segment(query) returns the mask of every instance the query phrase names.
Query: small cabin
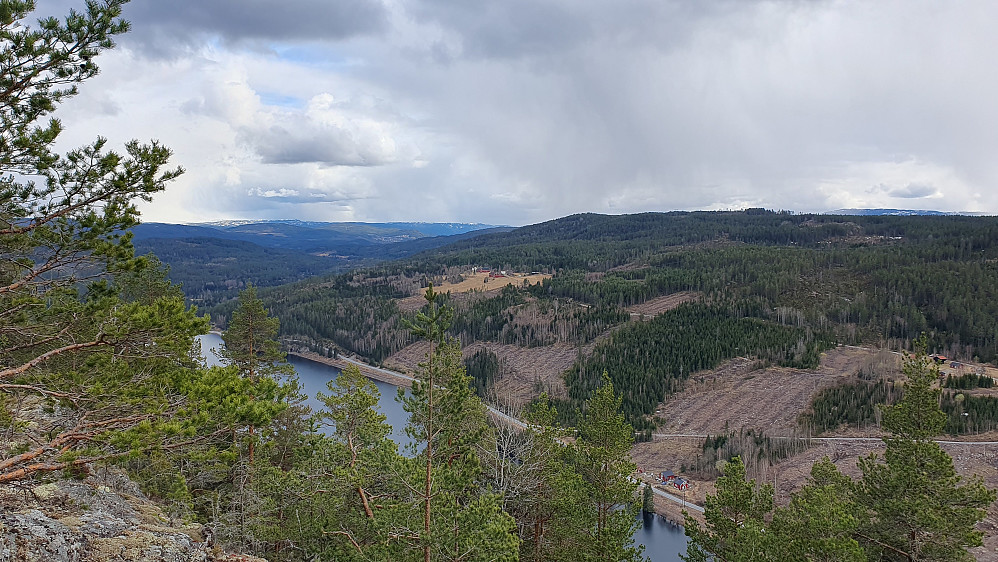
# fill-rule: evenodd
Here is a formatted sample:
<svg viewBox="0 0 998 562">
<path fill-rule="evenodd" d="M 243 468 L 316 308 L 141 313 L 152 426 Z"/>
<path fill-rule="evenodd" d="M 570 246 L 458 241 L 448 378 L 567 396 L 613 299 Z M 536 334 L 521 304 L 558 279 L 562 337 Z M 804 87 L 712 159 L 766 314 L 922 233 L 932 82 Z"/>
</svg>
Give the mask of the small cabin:
<svg viewBox="0 0 998 562">
<path fill-rule="evenodd" d="M 671 470 L 668 470 L 660 473 L 660 478 L 663 483 L 668 483 L 673 481 L 677 477 Z"/>
<path fill-rule="evenodd" d="M 689 487 L 689 483 L 685 480 L 681 478 L 676 478 L 672 481 L 672 485 L 676 488 L 680 490 L 687 490 Z"/>
</svg>

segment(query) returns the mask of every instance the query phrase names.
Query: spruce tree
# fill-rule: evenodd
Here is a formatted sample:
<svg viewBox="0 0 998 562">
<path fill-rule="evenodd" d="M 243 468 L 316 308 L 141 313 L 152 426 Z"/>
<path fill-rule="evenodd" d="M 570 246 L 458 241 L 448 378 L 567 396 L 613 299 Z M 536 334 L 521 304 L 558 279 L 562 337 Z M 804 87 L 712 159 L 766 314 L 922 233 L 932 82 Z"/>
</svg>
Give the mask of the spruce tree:
<svg viewBox="0 0 998 562">
<path fill-rule="evenodd" d="M 652 486 L 649 484 L 644 484 L 642 492 L 642 511 L 646 513 L 654 513 L 654 492 Z"/>
</svg>

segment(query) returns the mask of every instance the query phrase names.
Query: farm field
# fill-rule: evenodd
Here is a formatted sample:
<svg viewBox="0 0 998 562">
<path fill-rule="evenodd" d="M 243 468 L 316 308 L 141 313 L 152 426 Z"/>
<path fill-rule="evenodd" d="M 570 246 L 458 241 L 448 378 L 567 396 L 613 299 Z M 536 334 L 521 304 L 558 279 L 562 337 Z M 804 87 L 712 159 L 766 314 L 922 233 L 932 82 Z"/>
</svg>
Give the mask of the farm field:
<svg viewBox="0 0 998 562">
<path fill-rule="evenodd" d="M 465 279 L 458 283 L 444 282 L 434 286 L 435 292 L 458 294 L 477 292 L 491 292 L 500 290 L 509 285 L 535 284 L 552 277 L 550 274 L 522 274 L 512 273 L 508 276 L 496 278 L 490 278 L 488 273 L 468 273 L 462 275 Z M 399 309 L 403 311 L 410 311 L 419 309 L 425 302 L 422 288 L 417 294 L 398 300 Z"/>
</svg>

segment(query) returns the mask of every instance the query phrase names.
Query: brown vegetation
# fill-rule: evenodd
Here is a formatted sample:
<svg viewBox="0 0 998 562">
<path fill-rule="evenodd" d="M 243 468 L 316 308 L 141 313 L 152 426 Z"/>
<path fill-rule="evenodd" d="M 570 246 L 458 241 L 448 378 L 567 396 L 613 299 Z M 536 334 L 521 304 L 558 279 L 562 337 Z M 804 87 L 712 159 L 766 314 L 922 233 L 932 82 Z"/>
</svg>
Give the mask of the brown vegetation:
<svg viewBox="0 0 998 562">
<path fill-rule="evenodd" d="M 718 434 L 729 428 L 760 428 L 773 435 L 784 435 L 796 428 L 798 416 L 808 407 L 812 395 L 817 391 L 857 375 L 875 353 L 864 349 L 840 347 L 824 353 L 819 368 L 812 370 L 805 370 L 776 367 L 758 368 L 755 360 L 742 358 L 727 361 L 716 369 L 693 373 L 684 391 L 668 399 L 659 409 L 656 415 L 664 420 L 659 433 Z"/>
<path fill-rule="evenodd" d="M 495 278 L 490 278 L 488 273 L 479 273 L 466 272 L 461 274 L 448 275 L 434 283 L 434 289 L 439 293 L 451 293 L 453 299 L 456 294 L 479 292 L 483 293 L 497 291 L 509 285 L 536 284 L 552 276 L 548 274 L 527 274 L 511 273 L 507 276 Z M 397 300 L 399 309 L 405 312 L 417 310 L 426 302 L 423 296 L 425 289 L 420 288 L 412 296 Z"/>
<path fill-rule="evenodd" d="M 511 345 L 477 342 L 463 348 L 463 355 L 466 359 L 484 347 L 496 354 L 503 366 L 501 376 L 494 389 L 495 393 L 514 406 L 524 404 L 544 391 L 555 397 L 564 397 L 568 395 L 561 375 L 577 359 L 578 349 L 566 344 L 528 348 Z M 385 364 L 388 368 L 408 373 L 415 373 L 418 363 L 425 360 L 430 346 L 425 342 L 417 342 L 406 347 L 386 360 Z"/>
<path fill-rule="evenodd" d="M 654 298 L 643 303 L 627 307 L 626 310 L 633 316 L 638 316 L 643 315 L 648 319 L 662 313 L 673 309 L 684 303 L 699 299 L 702 295 L 698 292 L 690 291 L 682 291 Z"/>
<path fill-rule="evenodd" d="M 750 359 L 734 359 L 716 369 L 695 374 L 684 392 L 669 399 L 659 413 L 666 421 L 659 433 L 722 434 L 727 423 L 729 429 L 750 428 L 761 429 L 771 436 L 789 435 L 796 427 L 796 419 L 807 406 L 813 394 L 826 386 L 856 377 L 871 379 L 896 374 L 899 354 L 864 348 L 840 346 L 824 354 L 819 368 L 812 371 L 778 368 L 757 369 Z M 809 449 L 773 464 L 761 463 L 750 477 L 775 484 L 777 504 L 786 505 L 791 493 L 805 485 L 813 463 L 828 456 L 843 473 L 855 478 L 860 476 L 857 464 L 858 457 L 874 454 L 883 455 L 884 446 L 880 440 L 812 441 Z M 635 443 L 631 456 L 642 470 L 652 474 L 671 469 L 691 483 L 686 497 L 701 505 L 706 494 L 714 493 L 714 481 L 697 479 L 681 469 L 691 465 L 702 452 L 703 438 L 657 438 L 651 442 Z M 942 444 L 943 449 L 953 457 L 957 472 L 967 478 L 979 474 L 989 488 L 998 488 L 998 445 L 963 444 Z M 977 560 L 998 561 L 998 505 L 993 505 L 979 527 L 985 534 L 983 547 L 972 549 L 971 553 Z M 678 520 L 681 506 L 664 499 L 656 498 L 656 511 L 671 520 Z M 998 441 L 998 431 L 987 434 L 960 437 L 953 441 Z M 878 437 L 875 431 L 846 430 L 835 435 L 853 437 Z M 966 365 L 962 373 L 978 371 L 978 365 Z M 991 393 L 992 389 L 976 389 L 973 393 Z M 958 373 L 947 365 L 943 371 Z M 990 376 L 992 368 L 985 368 Z"/>
</svg>

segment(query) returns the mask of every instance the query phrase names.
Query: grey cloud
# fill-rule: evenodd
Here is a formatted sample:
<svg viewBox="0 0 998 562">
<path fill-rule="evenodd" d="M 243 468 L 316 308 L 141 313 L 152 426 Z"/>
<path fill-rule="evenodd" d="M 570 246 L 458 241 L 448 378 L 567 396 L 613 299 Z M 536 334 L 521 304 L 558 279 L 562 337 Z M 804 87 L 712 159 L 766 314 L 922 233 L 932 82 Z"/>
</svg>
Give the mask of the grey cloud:
<svg viewBox="0 0 998 562">
<path fill-rule="evenodd" d="M 968 22 L 986 20 L 993 11 L 986 3 L 975 4 L 976 14 L 958 10 L 937 11 L 903 3 L 847 4 L 824 2 L 632 2 L 592 4 L 542 1 L 545 10 L 524 8 L 520 2 L 485 2 L 482 10 L 429 0 L 419 3 L 419 18 L 437 23 L 460 39 L 463 60 L 435 64 L 413 57 L 369 75 L 398 92 L 417 93 L 435 116 L 434 123 L 449 127 L 495 171 L 497 185 L 523 183 L 539 193 L 543 218 L 563 214 L 581 201 L 593 211 L 723 207 L 749 201 L 776 208 L 824 210 L 848 187 L 855 199 L 870 182 L 924 186 L 929 178 L 952 178 L 930 185 L 959 182 L 967 169 L 993 180 L 996 170 L 985 157 L 972 162 L 967 156 L 998 145 L 993 128 L 995 108 L 985 97 L 998 94 L 998 83 L 986 72 L 988 46 L 995 43 L 985 30 Z M 926 197 L 937 191 L 910 187 L 880 191 L 879 202 L 893 196 Z M 917 162 L 908 178 L 892 164 L 899 159 Z M 972 30 L 941 42 L 963 27 Z M 907 15 L 900 26 L 896 17 L 899 10 Z"/>
<path fill-rule="evenodd" d="M 910 184 L 904 187 L 891 190 L 887 193 L 892 197 L 899 198 L 909 198 L 913 199 L 918 198 L 922 198 L 934 196 L 939 193 L 938 189 L 929 185 Z"/>
<path fill-rule="evenodd" d="M 233 43 L 262 40 L 293 41 L 337 40 L 382 31 L 386 26 L 386 10 L 378 0 L 291 0 L 279 2 L 264 0 L 146 0 L 126 5 L 123 16 L 133 23 L 133 31 L 122 39 L 123 43 L 138 46 L 148 51 L 175 52 L 185 50 L 184 42 L 200 41 L 198 35 L 216 36 Z"/>
<path fill-rule="evenodd" d="M 468 2 L 460 0 L 420 0 L 412 3 L 411 12 L 422 21 L 436 23 L 460 38 L 463 56 L 469 58 L 512 58 L 535 57 L 543 61 L 594 42 L 670 49 L 687 42 L 696 28 L 719 14 L 739 11 L 755 3 L 747 0 L 707 2 L 688 0 L 620 0 L 615 2 L 576 0 L 487 0 L 480 2 Z"/>
<path fill-rule="evenodd" d="M 272 213 L 307 208 L 301 185 L 336 187 L 348 181 L 363 186 L 368 197 L 351 205 L 358 219 L 472 220 L 512 224 L 535 222 L 578 211 L 612 212 L 753 206 L 812 211 L 861 206 L 891 206 L 890 200 L 948 195 L 925 202 L 984 210 L 998 209 L 998 163 L 991 157 L 998 148 L 998 79 L 990 70 L 998 39 L 986 23 L 998 18 L 998 4 L 982 1 L 953 6 L 903 0 L 873 2 L 716 0 L 481 0 L 393 0 L 384 2 L 291 0 L 272 7 L 259 0 L 138 0 L 126 7 L 138 44 L 202 46 L 207 37 L 222 66 L 232 57 L 247 68 L 252 89 L 307 99 L 325 92 L 347 101 L 362 94 L 384 99 L 398 114 L 357 102 L 333 109 L 320 124 L 293 108 L 267 106 L 261 127 L 230 115 L 237 92 L 182 93 L 176 103 L 178 117 L 204 115 L 239 132 L 240 147 L 253 153 L 240 171 L 240 198 L 251 185 L 276 196 L 253 196 L 258 214 L 266 202 L 292 201 Z M 305 65 L 281 48 L 298 42 L 312 55 L 345 64 Z M 296 83 L 283 85 L 251 65 L 262 60 L 266 69 L 296 66 Z M 293 168 L 320 168 L 317 178 L 282 176 Z M 254 169 L 272 172 L 260 181 L 247 181 Z M 225 55 L 236 44 L 244 49 L 238 58 Z M 260 56 L 268 41 L 285 43 Z"/>
<path fill-rule="evenodd" d="M 311 126 L 304 124 L 299 128 L 290 129 L 284 126 L 277 125 L 264 129 L 244 129 L 240 135 L 241 139 L 252 147 L 265 164 L 288 164 L 315 163 L 326 166 L 378 166 L 393 162 L 395 158 L 394 152 L 380 143 L 380 139 L 352 132 L 335 126 Z"/>
<path fill-rule="evenodd" d="M 435 22 L 458 35 L 462 41 L 463 54 L 475 57 L 516 57 L 529 53 L 542 52 L 553 53 L 588 39 L 593 33 L 591 23 L 567 4 L 546 0 L 491 0 L 483 2 L 467 2 L 459 0 L 428 0 L 413 6 L 413 11 L 421 20 Z"/>
</svg>

